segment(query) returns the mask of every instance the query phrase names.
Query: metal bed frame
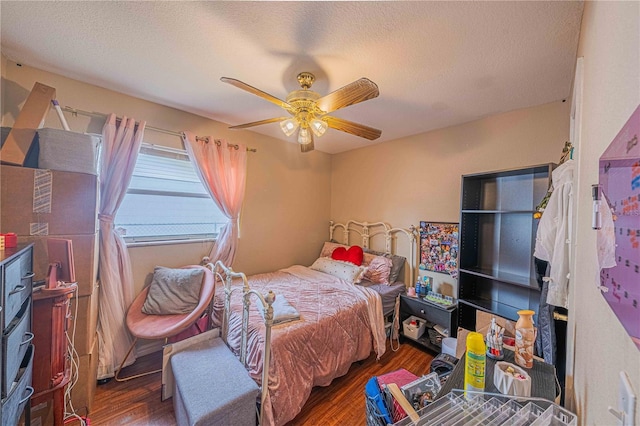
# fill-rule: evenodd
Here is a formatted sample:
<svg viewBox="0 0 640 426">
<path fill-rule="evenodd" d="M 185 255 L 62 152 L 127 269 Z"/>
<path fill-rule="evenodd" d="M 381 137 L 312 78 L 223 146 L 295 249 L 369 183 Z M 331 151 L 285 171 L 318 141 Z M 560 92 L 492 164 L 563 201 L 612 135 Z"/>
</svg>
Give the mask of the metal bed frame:
<svg viewBox="0 0 640 426">
<path fill-rule="evenodd" d="M 413 224 L 408 229 L 400 228 L 394 228 L 384 222 L 361 222 L 354 220 L 350 220 L 345 223 L 337 223 L 330 220 L 329 235 L 329 239 L 333 240 L 338 228 L 342 228 L 342 244 L 350 245 L 351 232 L 360 236 L 360 243 L 364 249 L 369 249 L 372 238 L 378 235 L 383 235 L 385 244 L 384 251 L 390 254 L 397 254 L 392 251 L 394 238 L 396 234 L 404 234 L 409 240 L 410 251 L 409 256 L 405 256 L 409 267 L 409 272 L 410 282 L 406 282 L 406 286 L 411 286 L 416 277 L 415 272 L 417 256 L 416 246 L 417 242 L 417 230 Z"/>
<path fill-rule="evenodd" d="M 209 262 L 205 264 L 214 274 L 214 280 L 220 280 L 224 285 L 225 298 L 224 305 L 224 310 L 220 336 L 227 345 L 227 341 L 229 326 L 229 321 L 231 310 L 231 297 L 234 291 L 240 288 L 232 288 L 233 279 L 242 279 L 243 304 L 240 361 L 246 368 L 247 342 L 249 315 L 250 299 L 252 295 L 256 296 L 264 311 L 265 334 L 263 364 L 262 381 L 260 388 L 261 392 L 260 407 L 258 414 L 259 420 L 259 424 L 263 424 L 264 404 L 267 395 L 271 349 L 271 331 L 273 323 L 273 309 L 272 305 L 275 300 L 276 296 L 271 290 L 264 296 L 256 290 L 250 289 L 246 275 L 243 273 L 234 271 L 229 267 L 225 266 L 220 260 L 214 264 Z"/>
</svg>

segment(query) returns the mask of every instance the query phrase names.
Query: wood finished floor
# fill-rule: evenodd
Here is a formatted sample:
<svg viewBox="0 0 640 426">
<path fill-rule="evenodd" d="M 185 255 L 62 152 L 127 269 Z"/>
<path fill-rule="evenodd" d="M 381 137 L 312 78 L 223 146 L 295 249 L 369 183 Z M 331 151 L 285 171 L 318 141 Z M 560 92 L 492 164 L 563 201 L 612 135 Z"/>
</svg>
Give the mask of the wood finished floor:
<svg viewBox="0 0 640 426">
<path fill-rule="evenodd" d="M 290 426 L 307 425 L 365 425 L 364 388 L 366 381 L 371 377 L 403 368 L 417 375 L 427 374 L 433 355 L 425 350 L 409 342 L 403 343 L 397 352 L 392 352 L 387 341 L 387 351 L 380 361 L 376 361 L 374 354 L 367 359 L 353 364 L 345 376 L 335 379 L 329 387 L 314 387 L 309 399 L 297 417 L 287 424 Z M 164 426 L 176 425 L 171 398 L 163 403 L 160 399 L 161 386 L 159 373 L 125 382 L 110 381 L 106 384 L 98 386 L 92 410 L 89 416 L 91 426 L 113 425 Z M 134 365 L 122 371 L 125 376 L 135 371 L 143 371 L 160 367 L 162 354 L 158 353 L 141 358 Z M 67 424 L 73 426 L 79 425 L 78 421 Z"/>
</svg>

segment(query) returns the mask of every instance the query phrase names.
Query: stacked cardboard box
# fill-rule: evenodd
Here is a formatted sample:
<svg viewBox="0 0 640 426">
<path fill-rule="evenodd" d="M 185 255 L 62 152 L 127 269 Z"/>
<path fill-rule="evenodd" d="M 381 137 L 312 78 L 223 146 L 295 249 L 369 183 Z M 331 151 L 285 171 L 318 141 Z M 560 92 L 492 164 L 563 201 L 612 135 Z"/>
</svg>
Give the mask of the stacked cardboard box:
<svg viewBox="0 0 640 426">
<path fill-rule="evenodd" d="M 0 149 L 3 163 L 18 165 L 26 165 L 31 149 L 36 129 L 42 127 L 51 105 L 51 101 L 55 99 L 56 95 L 56 89 L 37 82 L 36 81 L 27 99 Z"/>
<path fill-rule="evenodd" d="M 95 396 L 97 375 L 98 353 L 98 340 L 96 339 L 92 348 L 88 354 L 78 357 L 78 378 L 87 377 L 87 380 L 80 380 L 74 385 L 72 393 L 72 401 L 73 407 L 78 415 L 87 417 Z M 31 426 L 39 426 L 54 425 L 53 398 L 42 401 L 31 407 Z"/>
<path fill-rule="evenodd" d="M 72 399 L 77 409 L 90 408 L 96 384 L 97 358 L 96 329 L 97 325 L 99 292 L 97 285 L 99 236 L 98 231 L 98 177 L 90 174 L 0 165 L 0 233 L 17 232 L 19 243 L 34 243 L 34 281 L 45 280 L 48 271 L 47 238 L 66 238 L 72 241 L 75 270 L 78 291 L 71 301 L 72 322 L 69 328 L 69 335 L 75 329 L 74 346 L 80 360 L 78 381 L 72 390 Z"/>
<path fill-rule="evenodd" d="M 97 338 L 94 338 L 92 348 L 85 354 L 79 356 L 78 363 L 78 379 L 71 391 L 71 401 L 76 412 L 80 415 L 86 415 L 90 413 L 95 395 L 97 379 L 97 375 L 99 355 L 99 343 Z"/>
<path fill-rule="evenodd" d="M 54 425 L 54 420 L 53 399 L 48 399 L 31 406 L 30 416 L 30 420 L 31 426 L 37 426 Z M 24 424 L 24 419 L 21 419 L 20 425 Z"/>
</svg>

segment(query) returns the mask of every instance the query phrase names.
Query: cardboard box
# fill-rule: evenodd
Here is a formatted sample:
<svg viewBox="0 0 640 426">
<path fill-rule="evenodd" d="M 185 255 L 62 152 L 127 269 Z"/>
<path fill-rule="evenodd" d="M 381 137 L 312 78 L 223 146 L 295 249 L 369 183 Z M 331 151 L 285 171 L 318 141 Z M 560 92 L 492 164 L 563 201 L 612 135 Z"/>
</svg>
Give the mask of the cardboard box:
<svg viewBox="0 0 640 426">
<path fill-rule="evenodd" d="M 75 268 L 75 276 L 78 287 L 77 296 L 86 296 L 91 294 L 95 291 L 98 272 L 99 256 L 99 233 L 83 235 L 61 235 L 39 236 L 18 236 L 18 243 L 33 243 L 33 269 L 35 281 L 46 279 L 48 271 L 48 261 L 47 238 L 60 238 L 72 240 L 73 255 Z"/>
<path fill-rule="evenodd" d="M 491 319 L 495 317 L 497 325 L 505 328 L 504 333 L 505 336 L 511 337 L 515 336 L 515 322 L 489 313 L 478 310 L 476 313 L 476 331 L 480 333 L 485 336 L 490 327 L 491 323 Z"/>
<path fill-rule="evenodd" d="M 483 311 L 478 310 L 476 313 L 476 331 L 485 336 L 491 325 L 491 319 L 495 317 L 497 325 L 505 328 L 504 337 L 507 338 L 515 336 L 515 322 Z M 460 359 L 466 350 L 466 339 L 470 331 L 462 327 L 458 327 L 457 332 L 456 353 L 456 357 Z"/>
<path fill-rule="evenodd" d="M 506 337 L 513 337 L 515 334 L 515 322 L 509 320 L 483 311 L 477 310 L 476 313 L 476 327 L 475 331 L 485 336 L 491 325 L 491 319 L 495 317 L 497 325 L 505 328 L 504 335 Z M 460 359 L 466 350 L 466 338 L 471 330 L 463 329 L 465 328 L 458 327 L 457 332 L 456 353 L 456 357 Z"/>
<path fill-rule="evenodd" d="M 32 145 L 36 129 L 40 128 L 43 124 L 51 106 L 51 101 L 55 99 L 57 91 L 53 88 L 40 83 L 36 82 L 33 87 L 12 128 L 4 143 L 0 152 L 0 157 L 3 163 L 12 164 L 22 166 Z"/>
<path fill-rule="evenodd" d="M 77 413 L 84 414 L 90 413 L 94 400 L 97 382 L 97 374 L 99 354 L 99 346 L 97 337 L 94 341 L 91 351 L 87 354 L 79 357 L 78 368 L 78 379 L 71 391 L 71 399 L 73 406 Z"/>
<path fill-rule="evenodd" d="M 0 146 L 2 146 L 7 138 L 12 129 L 11 127 L 6 127 L 2 126 L 1 128 L 0 126 Z"/>
<path fill-rule="evenodd" d="M 96 333 L 99 307 L 99 291 L 96 290 L 90 295 L 78 297 L 73 297 L 70 302 L 70 310 L 72 322 L 69 327 L 69 331 L 70 337 L 75 325 L 74 347 L 79 356 L 82 356 L 90 353 L 96 337 Z"/>
<path fill-rule="evenodd" d="M 30 426 L 48 426 L 54 424 L 53 405 L 53 398 L 40 402 L 36 405 L 32 405 L 30 413 L 31 416 L 30 421 Z M 24 418 L 23 418 L 21 424 L 24 424 Z"/>
<path fill-rule="evenodd" d="M 98 176 L 89 174 L 1 165 L 0 172 L 0 233 L 14 232 L 20 236 L 31 236 L 95 234 L 98 230 Z"/>
</svg>

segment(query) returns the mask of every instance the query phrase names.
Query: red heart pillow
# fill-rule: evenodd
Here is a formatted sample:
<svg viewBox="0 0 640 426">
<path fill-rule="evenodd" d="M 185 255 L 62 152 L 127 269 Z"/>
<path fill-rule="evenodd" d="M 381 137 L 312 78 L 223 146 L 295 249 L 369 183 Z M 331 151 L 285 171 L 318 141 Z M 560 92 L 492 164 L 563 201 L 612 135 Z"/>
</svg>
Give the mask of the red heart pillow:
<svg viewBox="0 0 640 426">
<path fill-rule="evenodd" d="M 361 267 L 363 260 L 363 249 L 358 246 L 351 246 L 348 250 L 343 247 L 339 247 L 335 249 L 332 253 L 331 258 L 335 260 L 346 261 L 354 264 Z"/>
</svg>

